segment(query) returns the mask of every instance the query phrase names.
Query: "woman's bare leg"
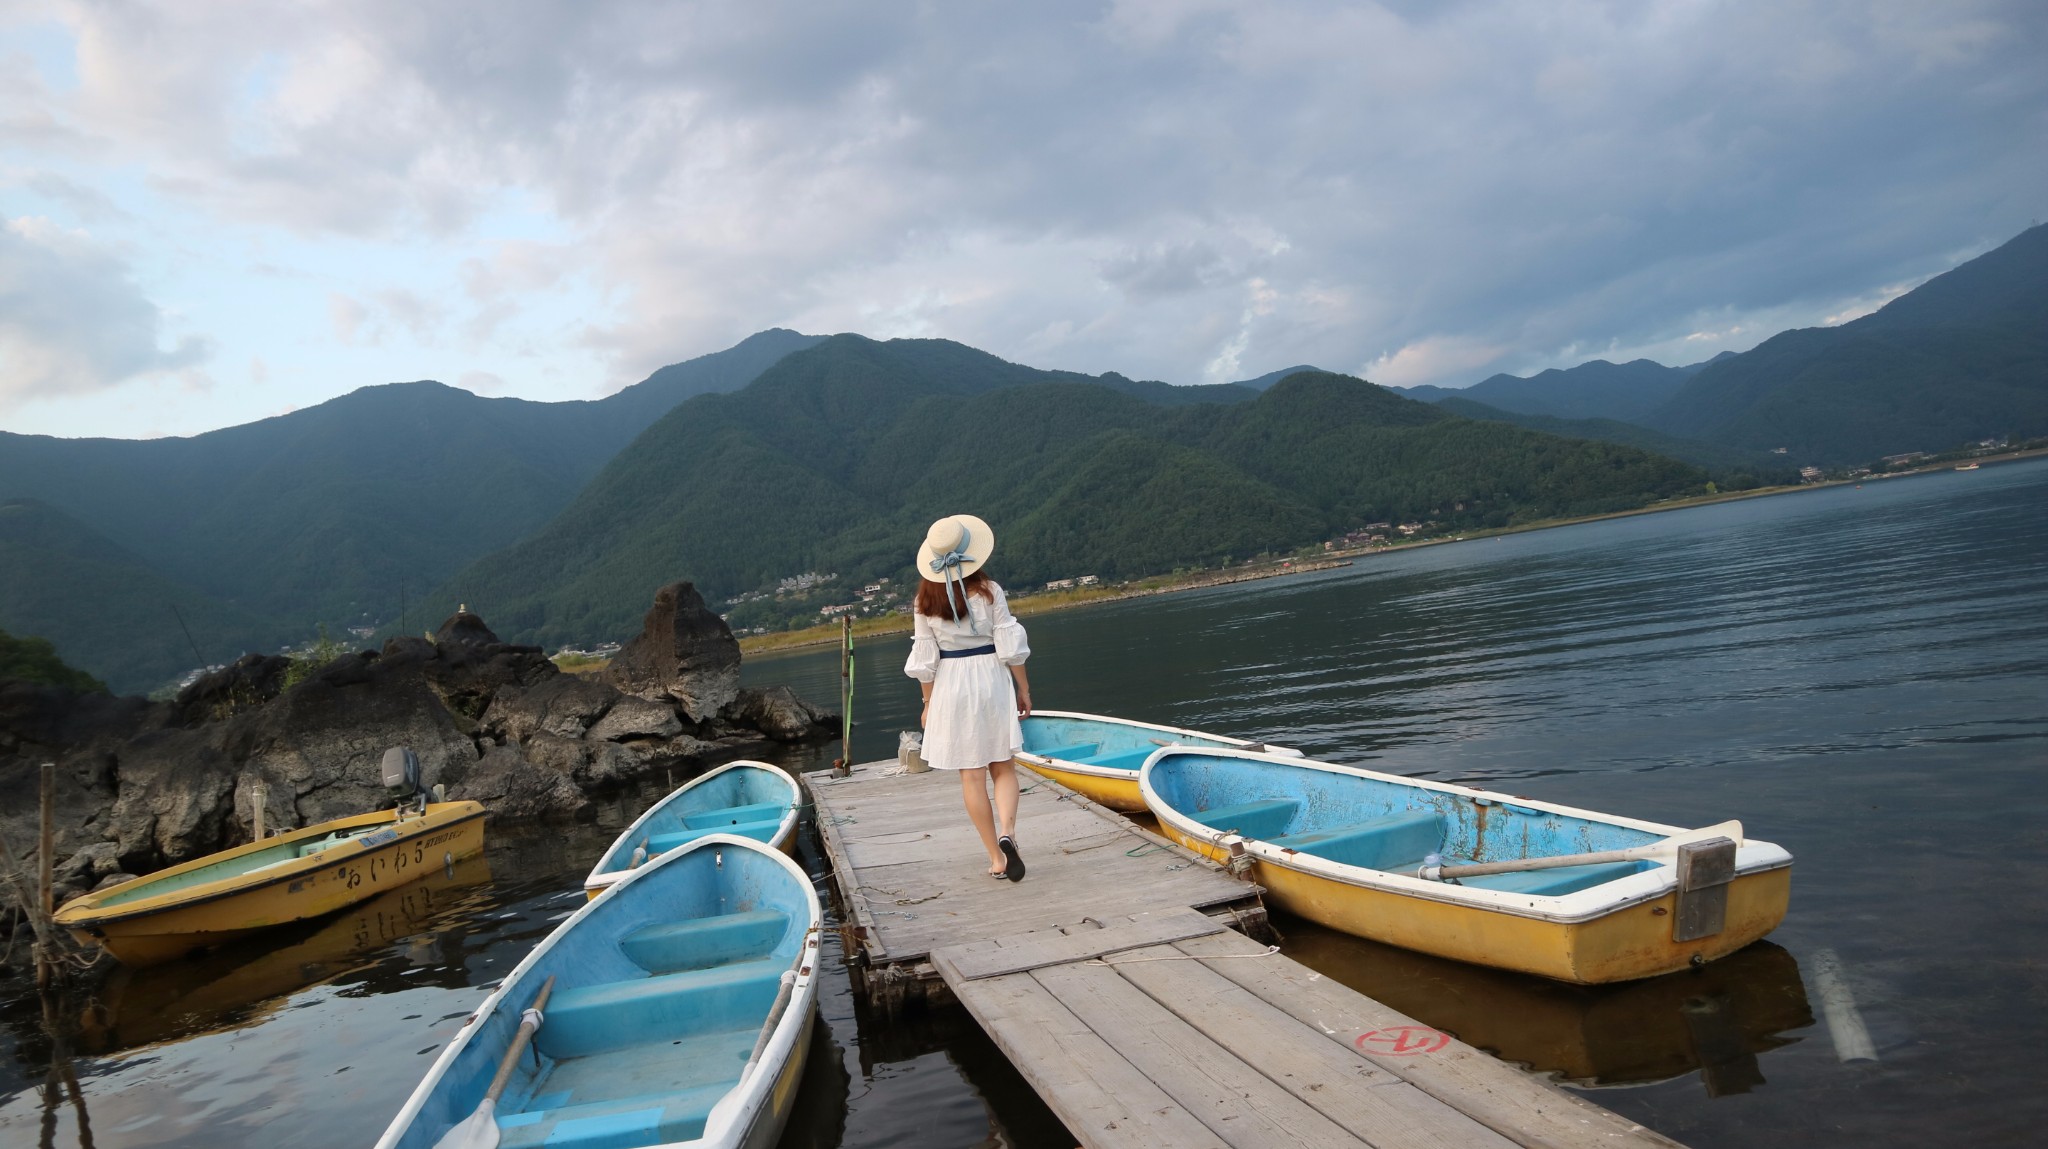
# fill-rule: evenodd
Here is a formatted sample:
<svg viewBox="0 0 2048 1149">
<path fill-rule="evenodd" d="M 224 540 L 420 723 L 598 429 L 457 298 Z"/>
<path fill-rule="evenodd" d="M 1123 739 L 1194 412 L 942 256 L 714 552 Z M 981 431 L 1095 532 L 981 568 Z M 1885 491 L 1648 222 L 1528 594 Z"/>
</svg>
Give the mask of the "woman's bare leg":
<svg viewBox="0 0 2048 1149">
<path fill-rule="evenodd" d="M 960 770 L 963 804 L 988 853 L 990 873 L 1002 872 L 1007 862 L 998 845 L 994 817 L 990 802 L 987 769 L 977 768 Z M 1011 775 L 1011 805 L 1014 818 L 1015 792 L 1014 771 Z"/>
<path fill-rule="evenodd" d="M 989 774 L 992 784 L 994 805 L 998 836 L 1014 836 L 1019 798 L 1019 785 L 1013 759 L 989 763 Z"/>
</svg>

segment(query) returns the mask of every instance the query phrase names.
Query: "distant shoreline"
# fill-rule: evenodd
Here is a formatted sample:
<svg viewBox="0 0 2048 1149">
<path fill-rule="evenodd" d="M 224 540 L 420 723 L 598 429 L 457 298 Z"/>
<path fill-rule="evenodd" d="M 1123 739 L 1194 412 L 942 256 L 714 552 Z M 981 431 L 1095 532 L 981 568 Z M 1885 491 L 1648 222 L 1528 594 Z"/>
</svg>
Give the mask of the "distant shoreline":
<svg viewBox="0 0 2048 1149">
<path fill-rule="evenodd" d="M 1671 511 L 1715 504 L 1833 488 L 1951 470 L 1959 463 L 1952 460 L 1916 468 L 1849 479 L 1784 485 L 1674 499 L 1627 510 L 1471 531 L 1456 536 L 1390 544 L 1386 547 L 1339 549 L 1299 562 L 1290 560 L 1253 567 L 1209 569 L 1180 576 L 1155 576 L 1115 587 L 1026 595 L 1013 599 L 1013 611 L 1021 617 L 1098 604 L 1351 566 L 1357 561 L 1421 548 Z M 835 622 L 781 633 L 743 637 L 739 642 L 744 655 L 775 654 L 832 645 L 841 641 L 841 626 Z M 907 633 L 912 627 L 907 615 L 857 620 L 853 628 L 856 639 Z M 1991 464 L 2048 456 L 2048 447 L 1969 459 L 1970 463 Z"/>
</svg>

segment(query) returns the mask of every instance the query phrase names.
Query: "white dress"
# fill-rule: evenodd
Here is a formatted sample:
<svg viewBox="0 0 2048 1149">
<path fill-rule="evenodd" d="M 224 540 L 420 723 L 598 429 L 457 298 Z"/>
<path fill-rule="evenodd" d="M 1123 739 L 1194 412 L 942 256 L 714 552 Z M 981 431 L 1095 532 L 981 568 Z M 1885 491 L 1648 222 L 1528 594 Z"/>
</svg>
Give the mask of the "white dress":
<svg viewBox="0 0 2048 1149">
<path fill-rule="evenodd" d="M 950 770 L 982 768 L 1011 758 L 1023 745 L 1009 665 L 1022 665 L 1030 655 L 1026 633 L 1010 612 L 1004 591 L 990 580 L 993 601 L 967 594 L 968 620 L 933 618 L 914 612 L 914 639 L 904 673 L 922 682 L 934 682 L 921 754 L 931 767 Z M 942 659 L 941 650 L 970 650 L 994 645 L 994 653 Z"/>
</svg>

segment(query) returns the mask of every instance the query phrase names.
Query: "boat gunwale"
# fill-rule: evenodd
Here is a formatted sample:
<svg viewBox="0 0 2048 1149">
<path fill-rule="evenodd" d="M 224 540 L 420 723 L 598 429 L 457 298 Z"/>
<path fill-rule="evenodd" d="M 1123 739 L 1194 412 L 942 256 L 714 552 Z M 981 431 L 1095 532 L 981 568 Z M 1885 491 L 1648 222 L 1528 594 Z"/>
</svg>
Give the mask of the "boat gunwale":
<svg viewBox="0 0 2048 1149">
<path fill-rule="evenodd" d="M 133 919 L 210 903 L 298 879 L 336 863 L 325 850 L 276 865 L 274 869 L 251 870 L 181 890 L 166 891 L 121 904 L 119 910 L 86 917 L 99 906 L 98 899 L 139 883 L 152 883 L 242 855 L 311 838 L 358 819 L 386 817 L 387 810 L 336 819 L 214 853 L 75 899 L 56 911 L 54 923 L 69 930 L 90 930 Z M 482 804 L 466 800 L 433 804 L 440 806 L 476 806 L 475 810 L 435 823 L 433 811 L 413 819 L 383 823 L 396 827 L 419 826 L 351 856 L 364 857 L 407 842 L 425 832 L 451 828 L 489 816 Z M 198 896 L 179 896 L 201 890 L 208 891 Z"/>
<path fill-rule="evenodd" d="M 1192 729 L 1092 713 L 1034 709 L 1028 717 L 1079 719 L 1211 740 L 1226 744 L 1215 748 L 1252 751 L 1254 747 L 1264 747 L 1264 752 L 1282 756 L 1300 756 L 1300 751 L 1277 745 Z M 1099 778 L 1118 780 L 1134 779 L 1140 771 L 1091 765 L 1068 759 L 1055 758 L 1020 748 L 1014 756 L 1028 766 L 1043 766 Z M 1197 746 L 1163 746 L 1159 750 L 1176 749 L 1202 750 L 1212 748 Z"/>
<path fill-rule="evenodd" d="M 751 759 L 739 759 L 714 768 L 678 787 L 645 810 L 600 853 L 597 862 L 581 884 L 585 891 L 601 890 L 617 883 L 632 869 L 600 870 L 605 861 L 654 815 L 698 786 L 735 769 L 746 767 L 771 771 L 789 786 L 791 801 L 779 823 L 775 837 L 768 844 L 779 848 L 792 839 L 805 797 L 801 782 L 789 772 L 771 764 Z"/>
<path fill-rule="evenodd" d="M 1401 873 L 1351 865 L 1272 845 L 1267 840 L 1221 831 L 1193 820 L 1165 801 L 1152 785 L 1152 768 L 1172 754 L 1203 754 L 1290 766 L 1439 792 L 1460 800 L 1484 799 L 1495 804 L 1549 813 L 1653 833 L 1663 837 L 1686 833 L 1688 829 L 1461 785 L 1414 778 L 1303 757 L 1265 755 L 1250 751 L 1163 747 L 1147 758 L 1139 773 L 1140 790 L 1148 811 L 1179 833 L 1226 853 L 1237 843 L 1255 860 L 1342 884 L 1466 908 L 1567 925 L 1583 924 L 1664 897 L 1677 889 L 1675 866 L 1661 865 L 1564 895 L 1527 894 L 1429 881 Z M 1746 837 L 1738 849 L 1733 879 L 1791 867 L 1794 858 L 1778 844 Z"/>
<path fill-rule="evenodd" d="M 704 1134 L 690 1141 L 653 1143 L 640 1149 L 654 1149 L 711 1143 L 711 1119 L 723 1118 L 729 1122 L 727 1144 L 742 1144 L 766 1108 L 775 1082 L 767 1068 L 781 1066 L 794 1052 L 793 1030 L 801 1031 L 816 1006 L 824 909 L 811 877 L 783 852 L 757 840 L 720 831 L 660 855 L 586 901 L 543 938 L 468 1015 L 372 1148 L 393 1149 L 411 1128 L 423 1106 L 454 1063 L 508 995 L 574 926 L 642 878 L 709 846 L 733 846 L 759 852 L 783 867 L 802 891 L 812 922 L 797 949 L 801 960 L 791 962 L 797 976 L 789 1000 L 751 1077 L 742 1077 L 711 1109 Z M 745 1121 L 734 1120 L 732 1097 L 746 1093 L 738 1107 Z M 772 1060 L 769 1055 L 779 1049 L 783 1055 Z"/>
</svg>

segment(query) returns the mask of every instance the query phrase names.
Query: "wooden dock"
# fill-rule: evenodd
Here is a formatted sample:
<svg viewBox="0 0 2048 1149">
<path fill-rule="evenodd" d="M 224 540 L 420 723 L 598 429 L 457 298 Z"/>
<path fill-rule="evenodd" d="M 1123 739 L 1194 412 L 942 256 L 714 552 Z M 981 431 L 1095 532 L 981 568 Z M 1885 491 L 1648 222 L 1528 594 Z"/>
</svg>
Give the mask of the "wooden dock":
<svg viewBox="0 0 2048 1149">
<path fill-rule="evenodd" d="M 1676 1143 L 1455 1040 L 1312 971 L 1231 928 L 1264 929 L 1257 888 L 1027 770 L 1016 835 L 1031 871 L 1021 884 L 991 879 L 950 773 L 905 774 L 892 763 L 872 763 L 839 780 L 813 779 L 818 825 L 850 920 L 848 955 L 861 963 L 868 992 L 889 1007 L 948 996 L 962 1003 L 1087 1149 L 1406 1146 L 1673 1149 Z"/>
</svg>

